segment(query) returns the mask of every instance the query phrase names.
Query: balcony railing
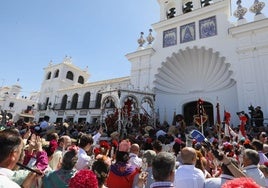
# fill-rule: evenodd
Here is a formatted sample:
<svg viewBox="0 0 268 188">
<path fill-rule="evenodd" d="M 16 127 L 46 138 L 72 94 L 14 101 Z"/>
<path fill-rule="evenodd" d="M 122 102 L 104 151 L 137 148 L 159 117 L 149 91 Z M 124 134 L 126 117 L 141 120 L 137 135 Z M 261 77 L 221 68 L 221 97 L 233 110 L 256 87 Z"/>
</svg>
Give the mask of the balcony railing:
<svg viewBox="0 0 268 188">
<path fill-rule="evenodd" d="M 90 101 L 89 105 L 86 105 L 86 103 L 80 102 L 79 101 L 76 105 L 72 105 L 72 103 L 71 102 L 66 104 L 64 108 L 64 104 L 63 106 L 62 103 L 55 103 L 54 105 L 50 106 L 48 106 L 43 103 L 44 104 L 40 103 L 38 105 L 38 109 L 39 111 L 46 110 L 47 110 L 47 106 L 49 109 L 56 110 L 69 110 L 86 109 L 100 109 L 96 107 L 96 101 Z"/>
</svg>

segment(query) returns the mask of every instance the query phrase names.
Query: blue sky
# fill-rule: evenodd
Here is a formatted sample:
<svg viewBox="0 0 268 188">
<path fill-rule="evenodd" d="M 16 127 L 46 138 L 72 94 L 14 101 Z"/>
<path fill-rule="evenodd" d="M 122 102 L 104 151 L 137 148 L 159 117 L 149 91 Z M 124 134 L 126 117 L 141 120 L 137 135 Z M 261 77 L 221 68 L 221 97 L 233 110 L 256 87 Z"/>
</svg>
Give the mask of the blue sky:
<svg viewBox="0 0 268 188">
<path fill-rule="evenodd" d="M 9 86 L 16 83 L 18 77 L 24 95 L 28 95 L 31 91 L 35 91 L 39 90 L 43 79 L 43 68 L 46 67 L 51 60 L 55 63 L 60 63 L 66 55 L 71 56 L 74 64 L 82 68 L 88 67 L 89 72 L 91 75 L 89 82 L 125 76 L 129 76 L 130 72 L 130 62 L 126 59 L 125 55 L 136 50 L 138 46 L 137 41 L 142 30 L 147 35 L 152 23 L 159 22 L 159 6 L 156 0 L 118 0 L 114 1 L 110 0 L 105 1 L 77 0 L 9 0 L 0 2 L 0 61 L 1 65 L 0 74 L 0 86 Z M 254 2 L 253 0 L 247 4 L 242 1 L 243 5 L 248 8 Z M 267 0 L 263 0 L 267 4 L 265 8 L 262 12 L 267 15 L 267 9 L 268 5 Z M 247 13 L 252 17 L 253 13 Z"/>
</svg>

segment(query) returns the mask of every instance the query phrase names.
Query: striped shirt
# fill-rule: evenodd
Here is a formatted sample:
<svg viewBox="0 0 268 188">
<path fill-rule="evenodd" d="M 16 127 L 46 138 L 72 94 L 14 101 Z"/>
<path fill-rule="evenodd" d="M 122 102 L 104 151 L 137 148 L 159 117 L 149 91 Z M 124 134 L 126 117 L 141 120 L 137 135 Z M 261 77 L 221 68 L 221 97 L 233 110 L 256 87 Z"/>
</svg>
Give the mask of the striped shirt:
<svg viewBox="0 0 268 188">
<path fill-rule="evenodd" d="M 165 181 L 167 182 L 155 182 L 150 185 L 150 188 L 174 188 L 174 184 L 171 182 Z"/>
</svg>

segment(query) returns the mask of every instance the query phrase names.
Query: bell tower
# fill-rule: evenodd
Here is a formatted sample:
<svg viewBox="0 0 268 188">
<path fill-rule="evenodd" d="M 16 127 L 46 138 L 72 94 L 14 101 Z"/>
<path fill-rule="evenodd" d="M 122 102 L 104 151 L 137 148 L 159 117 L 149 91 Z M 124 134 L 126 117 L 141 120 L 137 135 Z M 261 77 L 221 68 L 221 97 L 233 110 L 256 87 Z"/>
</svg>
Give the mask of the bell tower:
<svg viewBox="0 0 268 188">
<path fill-rule="evenodd" d="M 176 16 L 184 14 L 203 7 L 209 6 L 213 2 L 210 0 L 158 0 L 158 2 L 160 6 L 160 21 L 162 21 L 176 17 Z M 214 0 L 213 3 L 220 1 L 221 0 Z"/>
<path fill-rule="evenodd" d="M 182 0 L 158 0 L 158 2 L 160 6 L 160 21 L 161 21 L 172 18 L 178 15 L 182 14 Z"/>
</svg>

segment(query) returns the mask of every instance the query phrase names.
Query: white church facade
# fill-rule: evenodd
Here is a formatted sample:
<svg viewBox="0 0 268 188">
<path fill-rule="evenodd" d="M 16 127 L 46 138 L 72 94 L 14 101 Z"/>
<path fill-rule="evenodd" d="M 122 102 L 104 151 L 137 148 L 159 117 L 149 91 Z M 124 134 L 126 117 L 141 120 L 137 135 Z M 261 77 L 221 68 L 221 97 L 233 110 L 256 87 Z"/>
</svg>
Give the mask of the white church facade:
<svg viewBox="0 0 268 188">
<path fill-rule="evenodd" d="M 182 114 L 191 119 L 196 107 L 196 101 L 200 98 L 206 102 L 207 108 L 210 117 L 210 122 L 215 121 L 216 115 L 216 104 L 220 103 L 222 116 L 224 109 L 230 112 L 233 116 L 232 120 L 235 124 L 240 122 L 235 113 L 243 110 L 247 112 L 250 105 L 257 106 L 261 106 L 266 118 L 268 114 L 268 101 L 266 97 L 268 93 L 268 78 L 267 74 L 268 68 L 268 19 L 260 12 L 265 3 L 256 1 L 254 5 L 250 8 L 254 17 L 254 21 L 248 23 L 243 17 L 246 12 L 240 1 L 235 12 L 238 21 L 234 24 L 229 21 L 232 13 L 230 1 L 226 0 L 210 2 L 212 1 L 200 1 L 196 0 L 183 2 L 179 0 L 158 0 L 160 7 L 160 22 L 151 25 L 156 33 L 156 37 L 153 43 L 143 48 L 142 43 L 140 48 L 135 52 L 127 54 L 127 57 L 132 64 L 131 75 L 131 83 L 142 88 L 147 87 L 152 88 L 156 96 L 155 103 L 161 114 L 171 120 L 175 109 L 177 114 Z"/>
<path fill-rule="evenodd" d="M 256 1 L 250 8 L 255 21 L 247 22 L 243 17 L 246 12 L 240 1 L 234 13 L 238 20 L 235 24 L 229 21 L 232 14 L 230 0 L 201 1 L 195 0 L 190 1 L 176 0 L 158 0 L 160 8 L 160 21 L 151 25 L 156 36 L 153 36 L 150 30 L 148 37 L 143 36 L 138 40 L 139 46 L 136 51 L 128 53 L 126 57 L 131 64 L 131 71 L 129 77 L 118 78 L 96 82 L 86 82 L 90 76 L 88 71 L 72 65 L 71 58 L 66 57 L 62 63 L 56 64 L 49 64 L 44 70 L 44 77 L 40 92 L 39 104 L 36 119 L 40 120 L 46 115 L 50 116 L 50 122 L 62 122 L 66 120 L 76 122 L 94 122 L 101 121 L 111 113 L 130 113 L 134 115 L 143 112 L 153 119 L 159 116 L 161 122 L 166 121 L 171 124 L 173 119 L 174 113 L 183 115 L 187 123 L 191 125 L 196 109 L 196 103 L 199 98 L 204 101 L 204 107 L 209 119 L 209 124 L 214 124 L 216 117 L 216 104 L 220 103 L 220 112 L 222 116 L 224 109 L 233 115 L 232 121 L 235 126 L 240 120 L 235 116 L 236 112 L 243 110 L 247 112 L 250 105 L 261 106 L 264 113 L 264 117 L 268 117 L 268 73 L 268 20 L 261 11 L 265 3 Z M 124 119 L 123 115 L 117 118 L 119 122 Z"/>
<path fill-rule="evenodd" d="M 130 123 L 130 117 L 132 118 L 145 108 L 149 107 L 150 111 L 154 111 L 153 107 L 154 103 L 154 94 L 147 90 L 143 91 L 133 87 L 130 82 L 130 77 L 124 77 L 90 83 L 86 81 L 90 76 L 87 70 L 82 69 L 73 65 L 70 57 L 65 57 L 62 63 L 56 64 L 51 63 L 44 69 L 45 71 L 43 82 L 40 92 L 40 96 L 38 106 L 38 112 L 36 115 L 36 120 L 41 121 L 45 116 L 49 116 L 51 122 L 62 122 L 67 121 L 67 122 L 90 123 L 99 123 L 104 122 L 107 117 L 116 112 L 123 115 L 117 117 L 112 124 L 118 124 L 118 120 L 122 123 Z"/>
</svg>

